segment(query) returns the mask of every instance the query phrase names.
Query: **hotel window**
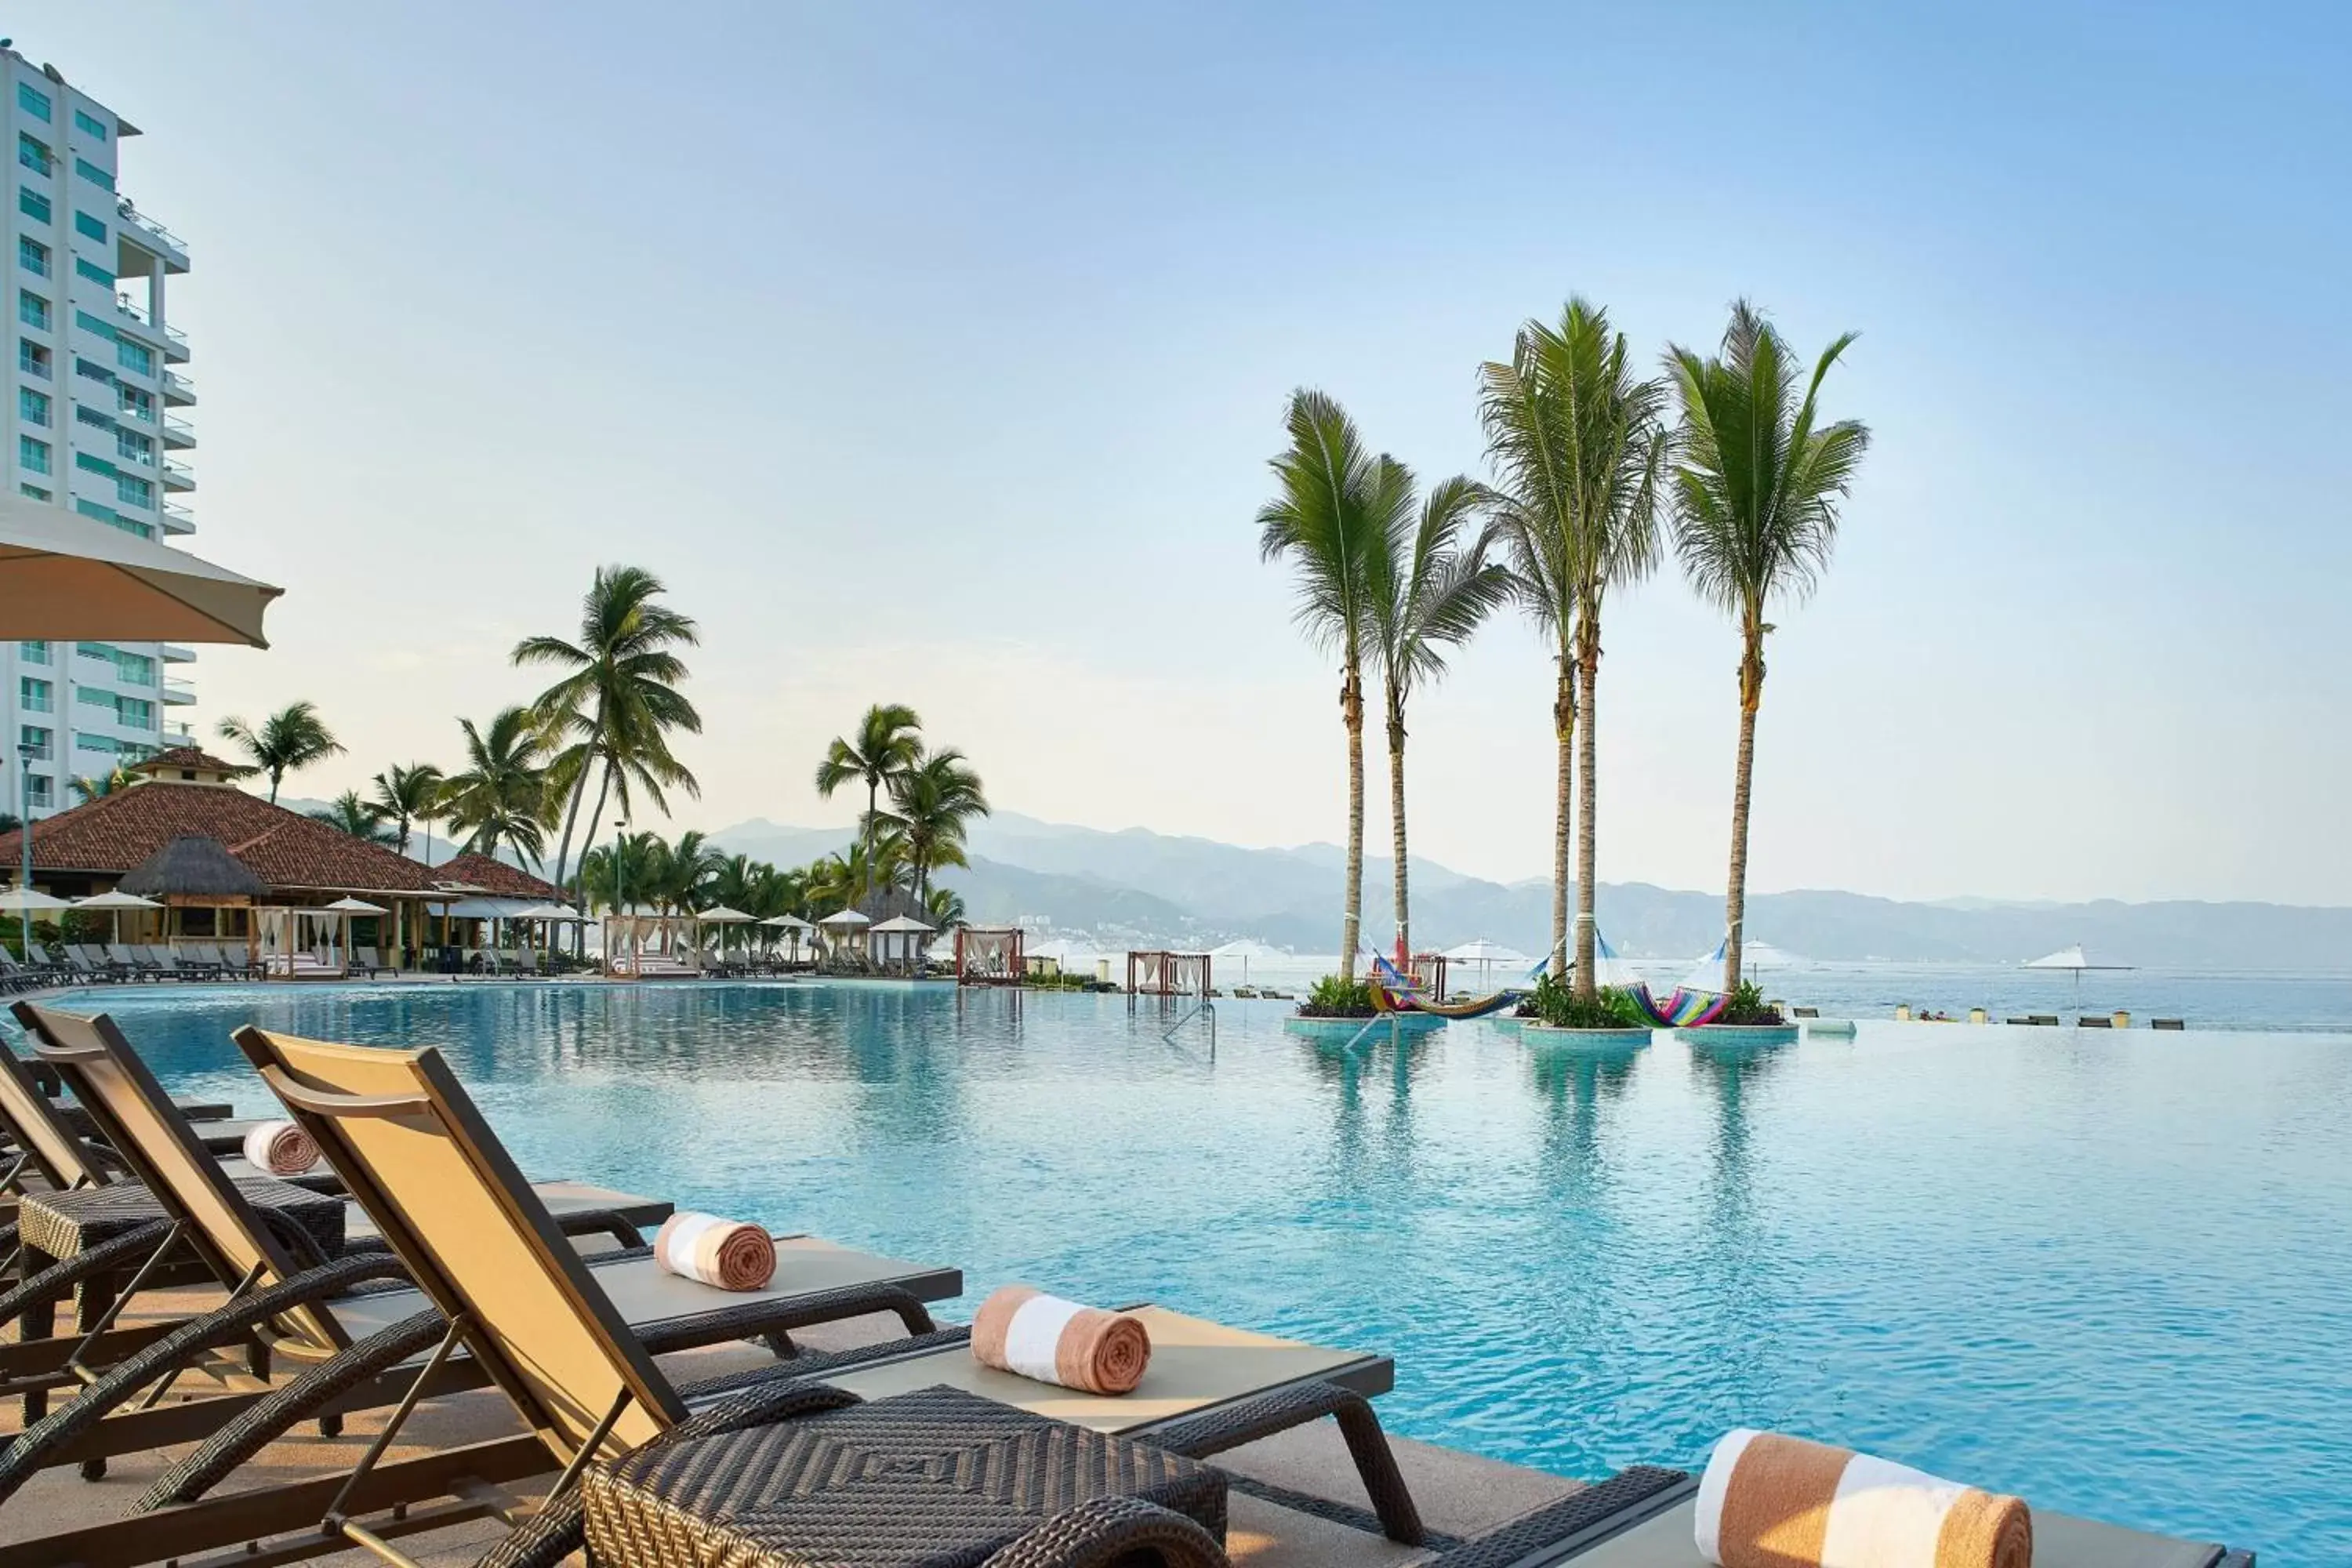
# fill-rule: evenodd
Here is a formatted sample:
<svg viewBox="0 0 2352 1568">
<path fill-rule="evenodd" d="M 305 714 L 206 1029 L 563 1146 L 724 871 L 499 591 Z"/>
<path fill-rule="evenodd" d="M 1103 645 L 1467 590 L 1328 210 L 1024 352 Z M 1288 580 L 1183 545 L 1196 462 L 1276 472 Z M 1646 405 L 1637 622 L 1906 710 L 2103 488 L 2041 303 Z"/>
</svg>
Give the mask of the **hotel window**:
<svg viewBox="0 0 2352 1568">
<path fill-rule="evenodd" d="M 117 382 L 112 371 L 97 363 L 77 356 L 75 363 L 77 375 L 98 382 L 113 384 Z"/>
<path fill-rule="evenodd" d="M 45 176 L 51 174 L 54 169 L 53 154 L 47 145 L 29 134 L 19 132 L 19 164 Z"/>
<path fill-rule="evenodd" d="M 33 664 L 47 664 L 50 660 L 50 643 L 45 639 L 26 639 L 20 643 L 20 658 L 23 662 Z"/>
<path fill-rule="evenodd" d="M 44 225 L 50 223 L 53 218 L 53 207 L 47 197 L 26 187 L 20 186 L 19 208 L 23 214 Z"/>
<path fill-rule="evenodd" d="M 153 466 L 153 439 L 118 428 L 115 433 L 118 457 L 146 466 Z"/>
<path fill-rule="evenodd" d="M 26 290 L 19 290 L 19 316 L 23 324 L 43 331 L 50 330 L 51 313 L 49 302 L 42 297 Z"/>
<path fill-rule="evenodd" d="M 109 140 L 111 131 L 107 123 L 77 108 L 74 113 L 74 121 L 76 128 L 101 142 Z"/>
<path fill-rule="evenodd" d="M 20 237 L 18 249 L 20 265 L 27 271 L 37 276 L 47 277 L 50 275 L 50 252 L 48 247 L 28 237 Z"/>
<path fill-rule="evenodd" d="M 20 109 L 47 123 L 52 120 L 52 105 L 49 97 L 27 84 L 19 82 L 17 96 Z"/>
<path fill-rule="evenodd" d="M 43 380 L 50 380 L 52 358 L 50 351 L 45 346 L 20 339 L 19 370 Z"/>
<path fill-rule="evenodd" d="M 152 352 L 144 346 L 126 341 L 117 340 L 118 363 L 123 368 L 142 375 L 154 374 L 155 363 Z"/>
<path fill-rule="evenodd" d="M 53 501 L 54 496 L 51 490 L 28 483 L 19 483 L 20 494 L 26 498 L 37 501 L 46 503 Z"/>
<path fill-rule="evenodd" d="M 46 475 L 51 471 L 51 449 L 48 444 L 28 436 L 20 436 L 20 465 L 29 472 Z"/>
<path fill-rule="evenodd" d="M 20 419 L 25 424 L 46 428 L 51 424 L 53 400 L 47 395 L 29 388 L 20 388 Z"/>
<path fill-rule="evenodd" d="M 152 700 L 125 698 L 116 698 L 117 723 L 124 727 L 151 731 L 157 727 L 154 716 L 155 705 Z"/>
<path fill-rule="evenodd" d="M 118 473 L 115 478 L 118 499 L 121 503 L 152 509 L 154 504 L 154 489 L 151 481 Z"/>
<path fill-rule="evenodd" d="M 75 731 L 76 750 L 112 755 L 116 749 L 116 744 L 112 738 L 82 731 Z"/>
<path fill-rule="evenodd" d="M 84 310 L 76 310 L 76 321 L 78 326 L 100 337 L 111 340 L 117 336 L 111 324 Z"/>
<path fill-rule="evenodd" d="M 117 699 L 114 693 L 94 687 L 84 686 L 77 682 L 72 689 L 77 703 L 83 706 L 102 708 L 111 710 L 116 707 Z"/>
<path fill-rule="evenodd" d="M 29 809 L 48 809 L 52 804 L 51 779 L 46 774 L 29 773 L 26 775 L 28 787 L 27 803 Z"/>
<path fill-rule="evenodd" d="M 20 676 L 18 706 L 27 711 L 37 712 L 48 712 L 52 710 L 53 685 L 48 680 Z"/>
<path fill-rule="evenodd" d="M 154 400 L 152 395 L 134 387 L 118 386 L 119 414 L 143 423 L 155 423 Z"/>
<path fill-rule="evenodd" d="M 81 515 L 112 525 L 120 525 L 121 521 L 112 510 L 100 502 L 85 498 L 75 498 L 75 510 Z"/>
<path fill-rule="evenodd" d="M 79 276 L 88 280 L 100 285 L 111 290 L 116 287 L 118 280 L 115 274 L 92 262 L 78 258 L 76 261 L 76 271 Z"/>
<path fill-rule="evenodd" d="M 77 422 L 110 431 L 114 428 L 112 419 L 102 411 L 88 405 L 77 403 L 74 407 Z"/>
<path fill-rule="evenodd" d="M 80 234 L 102 244 L 109 238 L 109 228 L 104 221 L 87 213 L 77 211 L 75 216 L 75 226 Z"/>
<path fill-rule="evenodd" d="M 111 192 L 115 189 L 114 176 L 106 170 L 77 156 L 74 161 L 76 175 Z"/>
<path fill-rule="evenodd" d="M 53 737 L 51 731 L 44 727 L 20 724 L 19 746 L 33 748 L 35 760 L 47 760 Z"/>
<path fill-rule="evenodd" d="M 81 469 L 110 477 L 114 476 L 119 472 L 110 461 L 86 452 L 76 452 L 75 457 L 76 466 Z"/>
</svg>

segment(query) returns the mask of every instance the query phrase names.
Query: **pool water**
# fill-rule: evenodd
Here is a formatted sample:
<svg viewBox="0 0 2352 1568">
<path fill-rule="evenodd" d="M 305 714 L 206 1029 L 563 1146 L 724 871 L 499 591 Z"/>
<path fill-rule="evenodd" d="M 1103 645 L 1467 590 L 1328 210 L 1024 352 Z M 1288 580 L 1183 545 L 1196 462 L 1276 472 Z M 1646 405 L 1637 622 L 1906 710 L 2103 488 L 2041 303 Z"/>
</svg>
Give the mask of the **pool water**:
<svg viewBox="0 0 2352 1568">
<path fill-rule="evenodd" d="M 601 1182 L 965 1270 L 976 1290 L 1017 1279 L 1107 1303 L 1146 1298 L 1265 1330 L 1395 1355 L 1400 1384 L 1380 1408 L 1393 1430 L 1579 1477 L 1643 1461 L 1695 1464 L 1726 1427 L 1758 1424 L 1860 1447 L 2063 1510 L 2259 1549 L 2271 1563 L 2352 1561 L 2352 1037 L 1863 1026 L 1858 1037 L 1710 1054 L 1673 1040 L 1600 1062 L 1528 1046 L 1488 1024 L 1454 1026 L 1399 1048 L 1380 1037 L 1352 1055 L 1285 1036 L 1282 1004 L 1220 1004 L 1216 1038 L 1117 997 L 851 986 L 485 986 L 108 990 L 101 998 L 173 1091 L 269 1109 L 226 1035 L 246 1020 L 321 1037 L 442 1047 L 529 1173 Z"/>
</svg>

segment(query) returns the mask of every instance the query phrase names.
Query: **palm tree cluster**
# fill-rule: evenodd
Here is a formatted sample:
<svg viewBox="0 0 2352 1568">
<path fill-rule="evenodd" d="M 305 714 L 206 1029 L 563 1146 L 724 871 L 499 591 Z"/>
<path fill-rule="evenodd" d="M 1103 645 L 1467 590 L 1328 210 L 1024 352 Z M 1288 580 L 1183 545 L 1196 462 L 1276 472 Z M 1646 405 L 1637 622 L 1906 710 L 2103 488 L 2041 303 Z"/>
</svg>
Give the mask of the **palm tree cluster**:
<svg viewBox="0 0 2352 1568">
<path fill-rule="evenodd" d="M 847 850 L 811 868 L 835 909 L 851 907 L 879 892 L 903 888 L 946 924 L 961 918 L 961 900 L 932 887 L 932 875 L 942 867 L 967 867 L 966 842 L 970 820 L 991 813 L 981 780 L 961 750 L 928 748 L 915 710 L 900 703 L 870 705 L 853 733 L 834 739 L 818 765 L 814 781 L 819 795 L 828 798 L 844 787 L 863 784 L 867 794 L 857 841 Z"/>
<path fill-rule="evenodd" d="M 1557 749 L 1551 960 L 1570 962 L 1578 993 L 1591 994 L 1596 973 L 1597 694 L 1604 607 L 1611 592 L 1648 576 L 1664 554 L 1664 532 L 1693 591 L 1733 617 L 1741 631 L 1740 718 L 1727 898 L 1727 991 L 1738 985 L 1754 742 L 1770 605 L 1804 598 L 1827 565 L 1845 498 L 1870 437 L 1859 421 L 1822 423 L 1816 409 L 1821 384 L 1853 337 L 1841 336 L 1816 361 L 1800 395 L 1800 364 L 1774 327 L 1748 301 L 1737 303 L 1717 355 L 1670 345 L 1662 374 L 1645 378 L 1602 308 L 1572 297 L 1556 323 L 1529 320 L 1516 334 L 1509 357 L 1480 366 L 1478 407 L 1493 482 L 1447 479 L 1417 501 L 1411 472 L 1389 456 L 1372 454 L 1338 403 L 1318 391 L 1294 393 L 1286 414 L 1288 446 L 1272 460 L 1276 494 L 1257 514 L 1263 557 L 1290 562 L 1297 574 L 1299 623 L 1316 647 L 1338 658 L 1349 761 L 1349 825 L 1341 941 L 1343 975 L 1351 978 L 1361 923 L 1364 666 L 1381 674 L 1390 747 L 1397 942 L 1410 949 L 1404 775 L 1405 700 L 1501 602 L 1515 598 L 1545 637 L 1557 667 L 1550 719 Z"/>
</svg>

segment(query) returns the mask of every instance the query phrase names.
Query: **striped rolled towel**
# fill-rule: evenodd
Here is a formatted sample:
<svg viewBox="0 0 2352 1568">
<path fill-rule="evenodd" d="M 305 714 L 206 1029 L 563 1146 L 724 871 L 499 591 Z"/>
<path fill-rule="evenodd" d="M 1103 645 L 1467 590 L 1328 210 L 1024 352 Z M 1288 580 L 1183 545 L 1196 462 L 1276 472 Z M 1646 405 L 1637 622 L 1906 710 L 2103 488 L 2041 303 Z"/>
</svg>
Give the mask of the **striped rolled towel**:
<svg viewBox="0 0 2352 1568">
<path fill-rule="evenodd" d="M 320 1161 L 320 1150 L 309 1133 L 289 1120 L 258 1121 L 249 1129 L 241 1149 L 247 1163 L 276 1176 L 291 1176 L 308 1173 Z"/>
<path fill-rule="evenodd" d="M 674 1213 L 661 1226 L 654 1243 L 654 1257 L 658 1268 L 730 1291 L 753 1291 L 766 1288 L 777 1266 L 773 1239 L 762 1227 L 690 1210 Z"/>
<path fill-rule="evenodd" d="M 1697 1491 L 1695 1535 L 1699 1554 L 1720 1568 L 2030 1568 L 2033 1546 L 2030 1510 L 2021 1500 L 1949 1482 L 1883 1459 L 1787 1436 L 1739 1429 L 1727 1434 L 1714 1448 Z"/>
<path fill-rule="evenodd" d="M 1016 1284 L 999 1289 L 982 1302 L 972 1322 L 971 1342 L 973 1357 L 984 1365 L 1042 1382 L 1103 1396 L 1130 1393 L 1143 1378 L 1152 1352 L 1149 1333 L 1141 1321 L 1128 1315 L 1087 1307 Z"/>
</svg>

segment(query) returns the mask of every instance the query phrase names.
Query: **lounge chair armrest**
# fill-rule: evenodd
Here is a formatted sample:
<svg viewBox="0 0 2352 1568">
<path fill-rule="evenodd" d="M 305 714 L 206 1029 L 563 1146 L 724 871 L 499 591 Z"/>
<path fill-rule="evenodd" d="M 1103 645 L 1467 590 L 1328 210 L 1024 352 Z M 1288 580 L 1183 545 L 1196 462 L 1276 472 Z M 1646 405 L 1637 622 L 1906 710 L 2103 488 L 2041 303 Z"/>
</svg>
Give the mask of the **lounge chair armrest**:
<svg viewBox="0 0 2352 1568">
<path fill-rule="evenodd" d="M 134 1265 L 131 1261 L 154 1249 L 170 1229 L 169 1222 L 158 1220 L 140 1226 L 56 1263 L 26 1279 L 0 1297 L 0 1322 L 12 1321 L 32 1309 L 60 1300 L 88 1278 Z"/>
<path fill-rule="evenodd" d="M 88 1429 L 151 1383 L 175 1374 L 197 1355 L 246 1339 L 257 1325 L 289 1310 L 334 1294 L 366 1279 L 406 1275 L 405 1266 L 391 1255 L 361 1255 L 314 1268 L 196 1317 L 130 1356 L 89 1385 L 78 1397 L 21 1432 L 0 1456 L 0 1502 L 4 1502 L 45 1464 L 46 1456 Z"/>
<path fill-rule="evenodd" d="M 1190 1458 L 1202 1458 L 1328 1415 L 1335 1416 L 1381 1527 L 1390 1539 L 1417 1546 L 1426 1540 L 1424 1528 L 1376 1415 L 1363 1396 L 1331 1383 L 1301 1383 L 1175 1421 L 1150 1435 L 1146 1440 Z"/>
<path fill-rule="evenodd" d="M 446 1333 L 446 1319 L 430 1308 L 380 1331 L 313 1366 L 242 1412 L 166 1470 L 133 1505 L 134 1513 L 195 1501 L 261 1449 L 342 1394 L 431 1347 Z"/>
<path fill-rule="evenodd" d="M 1228 1568 L 1229 1559 L 1217 1540 L 1195 1521 L 1138 1497 L 1114 1496 L 1091 1499 L 1057 1515 L 988 1558 L 983 1568 L 1105 1568 L 1113 1563 L 1157 1562 L 1163 1568 Z"/>
<path fill-rule="evenodd" d="M 846 1287 L 794 1298 L 751 1301 L 670 1322 L 639 1335 L 649 1353 L 661 1354 L 740 1338 L 765 1337 L 783 1354 L 791 1354 L 790 1330 L 879 1312 L 897 1313 L 909 1335 L 929 1333 L 936 1325 L 920 1300 L 899 1287 L 876 1284 Z"/>
</svg>

